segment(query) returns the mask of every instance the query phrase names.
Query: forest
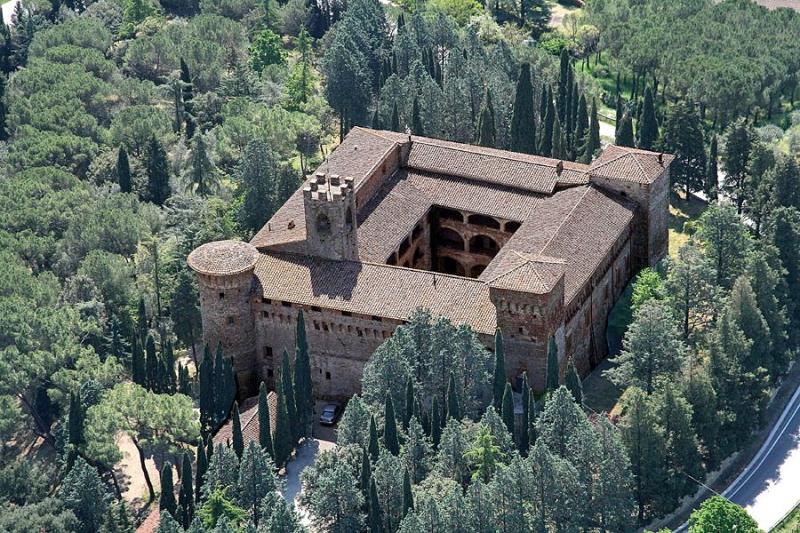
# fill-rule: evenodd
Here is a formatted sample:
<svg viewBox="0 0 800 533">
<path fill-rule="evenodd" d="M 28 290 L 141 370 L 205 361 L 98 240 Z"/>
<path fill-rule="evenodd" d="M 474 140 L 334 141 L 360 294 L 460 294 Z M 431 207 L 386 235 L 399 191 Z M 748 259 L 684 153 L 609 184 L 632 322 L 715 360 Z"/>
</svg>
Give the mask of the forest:
<svg viewBox="0 0 800 533">
<path fill-rule="evenodd" d="M 401 0 L 21 0 L 0 28 L 0 284 L 0 531 L 133 531 L 158 501 L 162 531 L 471 531 L 628 531 L 669 513 L 763 424 L 766 405 L 796 356 L 800 333 L 800 307 L 793 297 L 800 289 L 800 112 L 795 110 L 800 55 L 799 14 L 785 9 L 769 11 L 747 0 L 592 0 L 553 26 L 550 17 L 565 6 L 545 0 Z M 197 289 L 185 258 L 196 246 L 219 239 L 249 239 L 356 124 L 589 163 L 606 142 L 674 153 L 673 197 L 711 202 L 701 217 L 682 223 L 686 240 L 659 269 L 642 271 L 634 284 L 630 326 L 607 377 L 624 389 L 613 417 L 586 408 L 580 380 L 572 368 L 561 382 L 550 372 L 545 396 L 505 384 L 502 361 L 479 345 L 473 333 L 421 310 L 375 353 L 363 376 L 363 395 L 351 399 L 338 429 L 338 448 L 322 455 L 304 475 L 303 516 L 281 498 L 279 470 L 309 433 L 311 386 L 303 360 L 304 333 L 298 330 L 298 354 L 284 355 L 277 393 L 277 436 L 262 434 L 258 445 L 213 446 L 208 437 L 227 420 L 241 427 L 231 361 L 216 346 L 203 346 Z M 121 435 L 146 483 L 133 500 L 121 497 L 126 486 L 116 467 L 123 456 Z M 151 481 L 144 460 L 155 462 L 162 475 Z M 614 136 L 601 135 L 601 124 L 613 126 Z"/>
</svg>

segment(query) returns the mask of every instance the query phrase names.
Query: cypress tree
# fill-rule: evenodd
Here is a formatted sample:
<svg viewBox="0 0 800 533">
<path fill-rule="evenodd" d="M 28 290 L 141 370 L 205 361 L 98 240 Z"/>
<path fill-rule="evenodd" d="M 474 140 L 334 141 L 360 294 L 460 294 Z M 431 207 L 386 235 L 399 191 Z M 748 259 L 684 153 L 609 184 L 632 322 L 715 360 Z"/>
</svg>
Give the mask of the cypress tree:
<svg viewBox="0 0 800 533">
<path fill-rule="evenodd" d="M 506 383 L 502 403 L 502 410 L 501 412 L 502 418 L 512 438 L 515 434 L 515 416 L 514 409 L 513 394 L 510 383 Z"/>
<path fill-rule="evenodd" d="M 615 135 L 619 131 L 619 127 L 621 123 L 623 115 L 624 115 L 622 99 L 618 90 L 615 101 L 616 102 L 615 107 Z"/>
<path fill-rule="evenodd" d="M 198 503 L 201 501 L 202 492 L 201 491 L 205 474 L 208 468 L 208 460 L 204 444 L 202 438 L 198 440 L 196 456 L 196 472 L 195 495 L 195 502 Z"/>
<path fill-rule="evenodd" d="M 296 349 L 294 373 L 295 396 L 296 408 L 300 430 L 300 437 L 310 437 L 313 425 L 313 417 L 314 403 L 308 346 L 303 311 L 298 312 L 296 327 Z"/>
<path fill-rule="evenodd" d="M 538 118 L 540 123 L 544 123 L 545 116 L 547 111 L 548 103 L 552 98 L 548 88 L 549 86 L 543 83 L 542 88 L 542 92 L 540 96 L 540 100 L 539 105 L 540 105 Z M 537 149 L 539 148 L 537 144 Z"/>
<path fill-rule="evenodd" d="M 285 391 L 282 391 L 278 394 L 276 424 L 275 432 L 273 436 L 273 457 L 276 467 L 279 469 L 284 466 L 292 453 L 293 445 L 292 430 L 287 407 L 289 403 L 285 395 Z"/>
<path fill-rule="evenodd" d="M 534 154 L 536 150 L 536 125 L 534 113 L 533 92 L 529 64 L 522 63 L 517 83 L 510 130 L 512 151 Z"/>
<path fill-rule="evenodd" d="M 238 402 L 234 402 L 232 421 L 232 443 L 234 451 L 240 460 L 244 452 L 244 446 Z"/>
<path fill-rule="evenodd" d="M 8 139 L 7 124 L 7 120 L 6 115 L 7 115 L 5 99 L 6 77 L 0 72 L 0 141 L 4 141 Z M 1 16 L 0 18 L 0 24 L 2 24 Z"/>
<path fill-rule="evenodd" d="M 161 356 L 162 360 L 161 379 L 162 391 L 173 395 L 176 391 L 175 363 L 173 350 L 171 342 L 168 340 L 163 343 Z"/>
<path fill-rule="evenodd" d="M 404 469 L 403 478 L 403 492 L 402 515 L 403 519 L 409 511 L 414 509 L 412 489 L 408 469 Z"/>
<path fill-rule="evenodd" d="M 586 151 L 588 146 L 587 139 L 589 132 L 589 116 L 585 97 L 581 95 L 578 103 L 573 142 L 573 153 L 582 160 Z"/>
<path fill-rule="evenodd" d="M 259 390 L 258 410 L 259 424 L 259 444 L 264 448 L 268 455 L 273 456 L 273 449 L 270 422 L 270 415 L 268 401 L 268 395 L 266 385 L 262 380 Z"/>
<path fill-rule="evenodd" d="M 582 383 L 579 375 L 578 374 L 572 358 L 570 358 L 565 377 L 565 385 L 572 395 L 578 405 L 583 405 L 583 394 Z"/>
<path fill-rule="evenodd" d="M 639 148 L 647 150 L 652 150 L 655 145 L 658 138 L 658 126 L 655 108 L 653 95 L 650 87 L 647 87 L 645 91 L 644 103 L 638 130 L 639 136 Z"/>
<path fill-rule="evenodd" d="M 372 129 L 374 129 L 378 130 L 383 129 L 380 120 L 379 111 L 377 107 L 374 111 L 372 119 L 371 124 Z"/>
<path fill-rule="evenodd" d="M 546 110 L 544 117 L 544 122 L 539 144 L 539 154 L 546 157 L 551 157 L 553 152 L 552 147 L 552 141 L 554 128 L 556 117 L 556 111 L 552 99 L 548 99 Z"/>
<path fill-rule="evenodd" d="M 414 135 L 423 136 L 425 135 L 420 113 L 418 98 L 415 96 L 413 101 L 412 108 L 412 121 L 411 130 Z"/>
<path fill-rule="evenodd" d="M 118 151 L 118 156 L 116 166 L 116 174 L 121 193 L 130 193 L 132 189 L 131 173 L 130 169 L 129 160 L 127 152 L 123 146 L 121 146 Z"/>
<path fill-rule="evenodd" d="M 560 120 L 557 117 L 554 122 L 551 145 L 552 145 L 552 150 L 551 157 L 558 159 L 566 159 L 566 141 L 561 126 Z"/>
<path fill-rule="evenodd" d="M 403 416 L 403 429 L 407 431 L 414 407 L 414 403 L 415 399 L 413 383 L 411 376 L 407 378 L 406 386 L 405 401 Z"/>
<path fill-rule="evenodd" d="M 185 395 L 191 395 L 191 381 L 189 375 L 188 368 L 183 365 L 179 365 L 178 370 L 178 392 Z"/>
<path fill-rule="evenodd" d="M 160 477 L 161 483 L 161 493 L 159 501 L 159 507 L 162 512 L 165 511 L 169 512 L 176 519 L 177 504 L 175 500 L 172 469 L 172 465 L 168 460 L 162 468 Z"/>
<path fill-rule="evenodd" d="M 506 381 L 507 382 L 505 366 L 504 348 L 501 329 L 497 327 L 495 334 L 495 360 L 493 382 L 493 404 L 498 411 L 501 405 Z"/>
<path fill-rule="evenodd" d="M 221 420 L 226 419 L 230 411 L 232 404 L 236 397 L 236 392 L 235 371 L 233 367 L 233 363 L 232 358 L 225 358 L 223 361 L 223 383 L 222 387 L 224 402 L 223 407 L 225 408 L 221 414 Z"/>
<path fill-rule="evenodd" d="M 369 494 L 368 517 L 368 528 L 370 533 L 382 533 L 383 529 L 382 527 L 381 510 L 374 478 L 370 482 Z"/>
<path fill-rule="evenodd" d="M 400 122 L 398 110 L 396 102 L 393 105 L 391 120 L 391 125 L 390 129 L 393 131 L 400 132 Z"/>
<path fill-rule="evenodd" d="M 372 476 L 370 458 L 366 449 L 362 448 L 362 457 L 359 481 L 359 488 L 364 496 L 366 501 L 368 501 L 369 491 L 369 487 Z"/>
<path fill-rule="evenodd" d="M 487 147 L 494 147 L 496 144 L 495 117 L 493 106 L 491 98 L 491 93 L 488 87 L 487 87 L 484 101 L 480 112 L 478 126 L 478 144 Z"/>
<path fill-rule="evenodd" d="M 634 138 L 633 126 L 631 117 L 628 113 L 624 113 L 619 124 L 618 125 L 616 135 L 615 144 L 619 146 L 630 147 L 635 147 Z"/>
<path fill-rule="evenodd" d="M 716 135 L 712 135 L 707 163 L 705 180 L 703 189 L 708 199 L 712 201 L 717 199 L 718 187 L 718 140 Z"/>
<path fill-rule="evenodd" d="M 529 436 L 529 428 L 531 424 L 530 399 L 532 395 L 527 378 L 527 373 L 523 372 L 522 379 L 522 425 L 519 434 L 519 450 L 522 455 L 526 456 L 528 452 L 530 443 Z"/>
<path fill-rule="evenodd" d="M 71 392 L 69 402 L 68 425 L 68 443 L 76 447 L 80 446 L 84 441 L 84 414 L 79 395 Z"/>
<path fill-rule="evenodd" d="M 559 374 L 557 346 L 554 337 L 551 337 L 549 343 L 547 357 L 546 380 L 546 390 L 553 391 L 557 389 L 559 385 Z"/>
<path fill-rule="evenodd" d="M 600 133 L 600 129 L 596 102 L 593 98 L 590 116 L 590 123 L 586 145 L 581 161 L 582 162 L 587 164 L 591 163 L 595 153 L 601 148 Z"/>
<path fill-rule="evenodd" d="M 194 515 L 194 498 L 192 478 L 192 466 L 188 454 L 184 453 L 182 457 L 181 482 L 181 486 L 179 496 L 179 502 L 182 525 L 185 529 L 189 527 Z"/>
<path fill-rule="evenodd" d="M 213 377 L 212 382 L 214 402 L 214 422 L 215 426 L 219 424 L 227 418 L 226 413 L 227 409 L 227 397 L 225 389 L 224 362 L 224 356 L 221 342 L 218 342 L 213 362 Z"/>
<path fill-rule="evenodd" d="M 370 419 L 369 428 L 369 437 L 368 450 L 370 458 L 372 462 L 377 462 L 379 455 L 379 450 L 377 430 L 375 419 L 373 414 Z"/>
<path fill-rule="evenodd" d="M 206 458 L 209 463 L 214 453 L 214 446 L 213 439 L 211 435 L 208 435 L 206 439 Z"/>
<path fill-rule="evenodd" d="M 570 71 L 570 62 L 569 53 L 566 47 L 563 47 L 560 56 L 560 70 L 558 90 L 558 117 L 563 123 L 566 119 L 568 104 L 569 92 L 572 89 L 569 75 Z"/>
<path fill-rule="evenodd" d="M 450 417 L 460 421 L 462 417 L 454 376 L 451 372 L 449 380 L 446 397 L 447 399 L 447 413 L 444 421 L 446 422 Z"/>
<path fill-rule="evenodd" d="M 171 190 L 169 182 L 169 166 L 165 149 L 160 141 L 153 135 L 149 141 L 147 150 L 146 173 L 148 180 L 148 200 L 161 207 L 171 195 Z"/>
<path fill-rule="evenodd" d="M 147 315 L 146 308 L 143 296 L 140 296 L 137 309 L 137 323 L 139 335 L 139 340 L 144 342 L 149 330 L 149 323 Z"/>
<path fill-rule="evenodd" d="M 180 71 L 181 89 L 186 129 L 186 138 L 190 139 L 194 136 L 195 124 L 193 102 L 193 84 L 189 70 L 182 56 L 180 59 Z"/>
<path fill-rule="evenodd" d="M 527 428 L 528 432 L 528 439 L 529 447 L 531 447 L 535 444 L 537 436 L 536 432 L 536 428 L 537 406 L 535 400 L 534 394 L 529 394 L 528 403 L 528 412 L 529 424 Z"/>
<path fill-rule="evenodd" d="M 298 428 L 294 386 L 293 385 L 288 353 L 285 349 L 283 353 L 281 369 L 281 385 L 282 395 L 285 400 L 287 413 L 291 431 L 290 433 L 292 446 L 298 441 Z"/>
<path fill-rule="evenodd" d="M 146 388 L 155 392 L 160 392 L 160 361 L 156 353 L 155 342 L 151 334 L 147 336 L 145 350 L 146 354 L 145 358 L 146 380 Z"/>
<path fill-rule="evenodd" d="M 400 448 L 396 424 L 395 414 L 391 394 L 387 392 L 385 403 L 384 419 L 385 419 L 383 439 L 384 445 L 389 452 L 396 456 L 399 454 Z"/>
<path fill-rule="evenodd" d="M 199 391 L 199 404 L 201 425 L 205 433 L 211 433 L 215 424 L 215 413 L 214 390 L 213 381 L 214 377 L 213 372 L 213 364 L 210 349 L 206 343 L 204 351 L 204 355 L 198 369 Z"/>
<path fill-rule="evenodd" d="M 434 396 L 432 401 L 430 429 L 430 435 L 434 448 L 438 448 L 441 436 L 442 428 L 442 422 L 441 411 L 437 396 Z"/>
</svg>

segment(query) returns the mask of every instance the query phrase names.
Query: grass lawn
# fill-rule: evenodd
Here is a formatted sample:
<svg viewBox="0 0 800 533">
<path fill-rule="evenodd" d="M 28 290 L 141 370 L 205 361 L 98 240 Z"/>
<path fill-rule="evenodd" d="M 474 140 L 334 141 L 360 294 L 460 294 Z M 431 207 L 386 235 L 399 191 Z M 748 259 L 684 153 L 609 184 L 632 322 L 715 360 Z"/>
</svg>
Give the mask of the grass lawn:
<svg viewBox="0 0 800 533">
<path fill-rule="evenodd" d="M 800 529 L 800 506 L 798 506 L 780 523 L 771 530 L 770 533 L 797 533 Z"/>
<path fill-rule="evenodd" d="M 688 201 L 680 193 L 672 192 L 670 196 L 670 214 L 668 226 L 669 236 L 669 252 L 670 256 L 675 257 L 679 248 L 688 240 L 692 230 L 691 225 L 687 225 L 687 222 L 695 222 L 702 214 L 708 205 L 698 199 L 692 198 Z"/>
</svg>

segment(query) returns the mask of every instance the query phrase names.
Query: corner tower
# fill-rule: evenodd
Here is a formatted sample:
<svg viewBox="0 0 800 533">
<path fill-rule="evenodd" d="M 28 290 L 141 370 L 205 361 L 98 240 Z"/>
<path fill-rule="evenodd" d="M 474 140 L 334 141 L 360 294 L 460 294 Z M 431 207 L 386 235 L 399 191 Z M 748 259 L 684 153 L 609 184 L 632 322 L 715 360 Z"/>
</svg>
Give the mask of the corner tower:
<svg viewBox="0 0 800 533">
<path fill-rule="evenodd" d="M 306 227 L 306 238 L 308 249 L 312 255 L 338 260 L 358 260 L 358 249 L 356 229 L 356 209 L 353 177 L 342 178 L 338 175 L 329 175 L 323 172 L 317 172 L 303 189 L 303 196 Z"/>
<path fill-rule="evenodd" d="M 255 332 L 251 298 L 255 267 L 259 254 L 255 247 L 245 242 L 226 240 L 204 244 L 190 253 L 187 260 L 188 265 L 195 271 L 198 282 L 204 342 L 213 350 L 221 343 L 225 357 L 232 357 L 241 392 L 251 389 L 255 367 Z"/>
</svg>

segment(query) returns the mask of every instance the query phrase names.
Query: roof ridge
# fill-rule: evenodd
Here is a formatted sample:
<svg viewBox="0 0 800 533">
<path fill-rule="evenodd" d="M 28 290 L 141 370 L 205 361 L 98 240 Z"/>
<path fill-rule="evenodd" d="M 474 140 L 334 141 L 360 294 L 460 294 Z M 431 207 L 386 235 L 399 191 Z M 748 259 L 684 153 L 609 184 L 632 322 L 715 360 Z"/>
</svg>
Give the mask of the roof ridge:
<svg viewBox="0 0 800 533">
<path fill-rule="evenodd" d="M 399 144 L 401 143 L 397 140 L 383 134 L 382 134 L 381 130 L 377 130 L 369 128 L 365 128 L 360 126 L 354 126 L 350 129 L 357 129 L 372 135 L 391 142 L 395 144 Z"/>
<path fill-rule="evenodd" d="M 541 249 L 539 252 L 540 255 L 545 255 L 544 251 L 550 244 L 559 232 L 566 222 L 571 216 L 583 200 L 588 193 L 588 191 L 593 189 L 594 187 L 590 182 L 576 203 L 572 207 L 565 217 L 561 221 L 558 227 L 553 233 L 550 238 Z"/>
<path fill-rule="evenodd" d="M 499 159 L 503 159 L 522 163 L 537 164 L 553 169 L 557 168 L 558 162 L 564 160 L 559 160 L 542 156 L 532 156 L 537 158 L 536 162 L 521 158 L 498 154 L 486 153 L 479 150 L 472 150 L 458 146 L 453 146 L 418 140 L 412 140 L 412 144 L 417 143 L 428 146 L 438 147 L 440 148 L 463 152 L 476 155 L 484 155 L 488 157 L 495 157 Z M 500 149 L 490 148 L 490 149 L 504 152 L 510 154 L 516 154 L 518 153 Z M 461 143 L 452 143 L 467 147 L 472 147 L 472 145 Z M 554 161 L 554 164 L 549 164 L 549 161 Z M 544 160 L 544 162 L 540 162 L 539 159 Z M 529 154 L 519 154 L 524 156 Z"/>
</svg>

